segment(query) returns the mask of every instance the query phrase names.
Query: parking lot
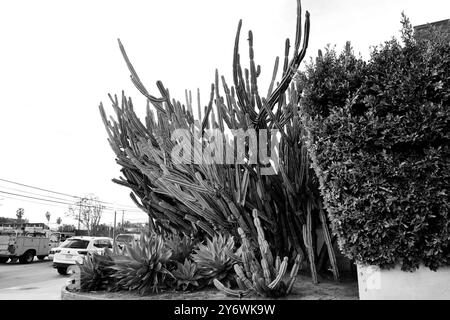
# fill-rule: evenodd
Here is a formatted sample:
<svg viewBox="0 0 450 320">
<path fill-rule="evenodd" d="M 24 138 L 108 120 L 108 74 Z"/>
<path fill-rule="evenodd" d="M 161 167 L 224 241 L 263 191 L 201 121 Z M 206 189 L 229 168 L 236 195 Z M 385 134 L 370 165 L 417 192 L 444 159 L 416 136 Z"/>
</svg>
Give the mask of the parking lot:
<svg viewBox="0 0 450 320">
<path fill-rule="evenodd" d="M 61 289 L 67 282 L 71 276 L 61 276 L 52 266 L 52 262 L 46 258 L 43 262 L 36 259 L 31 264 L 10 263 L 0 263 L 0 300 L 60 300 Z"/>
</svg>

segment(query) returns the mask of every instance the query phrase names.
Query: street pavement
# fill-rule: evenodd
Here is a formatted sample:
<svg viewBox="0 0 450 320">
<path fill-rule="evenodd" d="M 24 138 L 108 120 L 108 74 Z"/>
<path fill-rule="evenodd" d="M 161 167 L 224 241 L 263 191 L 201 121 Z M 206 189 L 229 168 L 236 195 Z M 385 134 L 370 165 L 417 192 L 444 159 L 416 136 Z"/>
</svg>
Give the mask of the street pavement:
<svg viewBox="0 0 450 320">
<path fill-rule="evenodd" d="M 52 261 L 46 259 L 43 261 L 36 260 L 32 263 L 28 264 L 12 263 L 0 263 L 0 300 L 60 300 L 61 296 L 61 289 L 67 282 L 71 276 L 63 276 L 58 274 L 57 270 L 52 267 Z"/>
</svg>

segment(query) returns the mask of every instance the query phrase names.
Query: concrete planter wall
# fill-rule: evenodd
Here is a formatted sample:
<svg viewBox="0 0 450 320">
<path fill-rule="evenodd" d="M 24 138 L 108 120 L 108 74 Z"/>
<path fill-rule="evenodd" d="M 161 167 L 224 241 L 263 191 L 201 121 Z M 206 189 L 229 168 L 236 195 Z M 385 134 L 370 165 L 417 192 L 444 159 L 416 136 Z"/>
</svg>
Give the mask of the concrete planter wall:
<svg viewBox="0 0 450 320">
<path fill-rule="evenodd" d="M 358 287 L 360 300 L 450 300 L 450 267 L 441 267 L 435 272 L 424 266 L 420 266 L 420 268 L 414 272 L 403 272 L 398 265 L 393 269 L 385 270 L 375 266 L 367 266 L 357 265 L 358 275 Z"/>
<path fill-rule="evenodd" d="M 61 290 L 61 300 L 107 300 L 101 297 L 98 297 L 92 294 L 88 295 L 86 294 L 82 294 L 75 292 L 68 291 L 66 285 L 64 285 Z"/>
</svg>

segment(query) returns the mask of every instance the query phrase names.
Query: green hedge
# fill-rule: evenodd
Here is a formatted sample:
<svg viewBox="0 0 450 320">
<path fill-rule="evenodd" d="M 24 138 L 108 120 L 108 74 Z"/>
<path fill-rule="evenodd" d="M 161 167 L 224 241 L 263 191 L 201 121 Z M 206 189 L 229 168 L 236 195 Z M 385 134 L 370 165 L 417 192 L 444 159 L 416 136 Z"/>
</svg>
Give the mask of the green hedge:
<svg viewBox="0 0 450 320">
<path fill-rule="evenodd" d="M 323 197 L 332 222 L 333 230 L 338 236 L 340 247 L 344 254 L 360 263 L 377 265 L 387 268 L 400 263 L 403 270 L 414 270 L 422 263 L 435 271 L 440 265 L 450 265 L 449 171 L 450 65 L 450 43 L 436 36 L 432 41 L 414 39 L 411 30 L 403 29 L 403 44 L 394 39 L 373 50 L 370 59 L 367 63 L 354 56 L 349 46 L 338 56 L 334 50 L 329 49 L 308 65 L 306 72 L 299 77 L 304 89 L 301 106 L 308 135 L 307 140 L 314 167 L 319 178 Z"/>
</svg>

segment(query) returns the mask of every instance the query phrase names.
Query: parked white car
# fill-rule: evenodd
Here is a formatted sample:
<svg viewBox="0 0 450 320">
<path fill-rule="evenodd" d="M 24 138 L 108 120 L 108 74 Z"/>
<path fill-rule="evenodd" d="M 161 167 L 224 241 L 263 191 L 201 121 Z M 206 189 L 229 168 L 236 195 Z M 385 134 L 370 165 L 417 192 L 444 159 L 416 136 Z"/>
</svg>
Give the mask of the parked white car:
<svg viewBox="0 0 450 320">
<path fill-rule="evenodd" d="M 63 275 L 67 274 L 67 268 L 76 264 L 76 262 L 82 264 L 86 255 L 94 253 L 94 252 L 102 254 L 106 248 L 112 248 L 113 242 L 113 238 L 103 237 L 94 237 L 78 236 L 76 237 L 72 237 L 64 241 L 59 247 L 54 249 L 53 263 L 53 267 L 57 269 L 58 273 Z"/>
<path fill-rule="evenodd" d="M 119 249 L 123 250 L 125 245 L 129 245 L 131 246 L 133 242 L 136 243 L 140 240 L 141 235 L 139 234 L 134 233 L 130 233 L 128 234 L 120 234 L 116 236 L 115 242 Z"/>
</svg>

